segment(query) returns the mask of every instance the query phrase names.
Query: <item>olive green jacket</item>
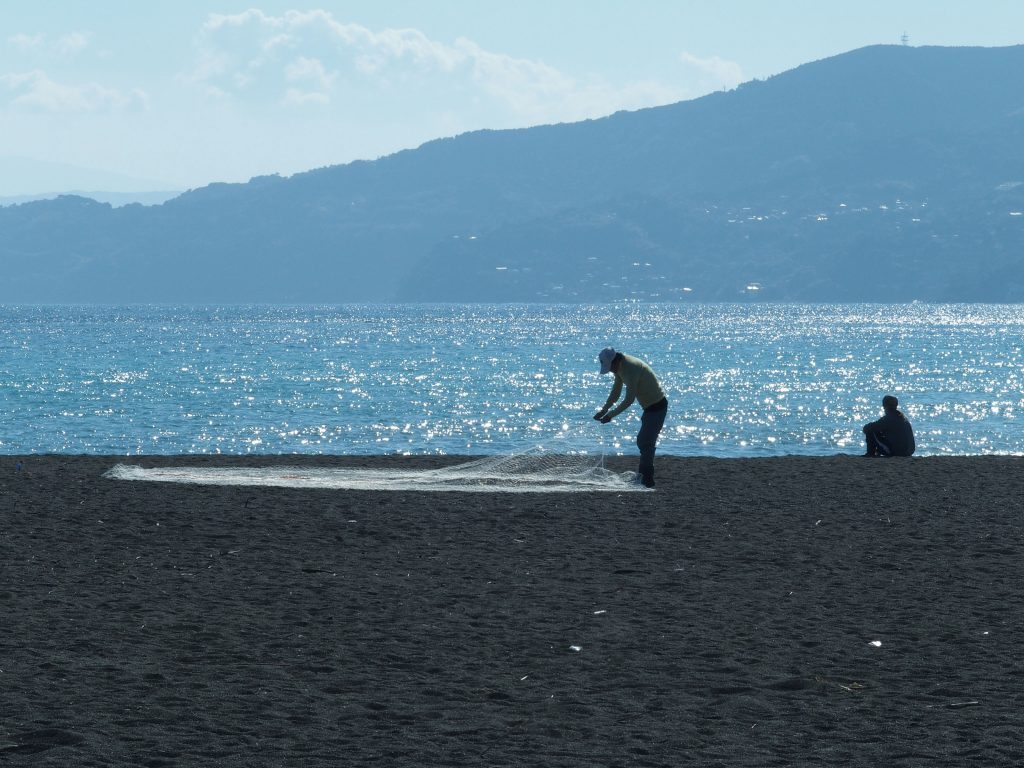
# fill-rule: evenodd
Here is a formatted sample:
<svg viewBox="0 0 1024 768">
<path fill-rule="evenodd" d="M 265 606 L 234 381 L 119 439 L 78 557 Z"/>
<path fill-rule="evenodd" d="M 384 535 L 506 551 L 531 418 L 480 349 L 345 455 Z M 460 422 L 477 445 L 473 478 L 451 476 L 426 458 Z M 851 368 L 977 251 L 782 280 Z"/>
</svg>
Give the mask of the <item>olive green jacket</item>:
<svg viewBox="0 0 1024 768">
<path fill-rule="evenodd" d="M 615 409 L 608 412 L 607 416 L 613 418 L 621 413 L 637 399 L 643 408 L 648 408 L 666 397 L 656 376 L 647 363 L 635 357 L 624 354 L 618 370 L 613 373 L 615 381 L 608 399 L 602 410 L 607 411 L 614 405 L 621 395 L 623 384 L 626 388 L 626 394 L 624 399 Z"/>
</svg>

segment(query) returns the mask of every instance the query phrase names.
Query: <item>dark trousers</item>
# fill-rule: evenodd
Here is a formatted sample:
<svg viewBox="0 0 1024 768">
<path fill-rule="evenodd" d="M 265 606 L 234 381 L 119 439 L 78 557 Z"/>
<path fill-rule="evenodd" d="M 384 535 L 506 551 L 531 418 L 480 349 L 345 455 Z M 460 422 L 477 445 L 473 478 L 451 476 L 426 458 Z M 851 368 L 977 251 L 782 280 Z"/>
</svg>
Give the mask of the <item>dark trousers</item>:
<svg viewBox="0 0 1024 768">
<path fill-rule="evenodd" d="M 657 440 L 663 427 L 667 413 L 667 398 L 643 410 L 641 422 L 641 427 L 636 440 L 640 453 L 639 473 L 642 481 L 647 487 L 654 487 L 654 459 Z"/>
<path fill-rule="evenodd" d="M 885 440 L 883 433 L 872 431 L 865 432 L 866 444 L 866 454 L 872 456 L 889 456 L 891 451 Z"/>
</svg>

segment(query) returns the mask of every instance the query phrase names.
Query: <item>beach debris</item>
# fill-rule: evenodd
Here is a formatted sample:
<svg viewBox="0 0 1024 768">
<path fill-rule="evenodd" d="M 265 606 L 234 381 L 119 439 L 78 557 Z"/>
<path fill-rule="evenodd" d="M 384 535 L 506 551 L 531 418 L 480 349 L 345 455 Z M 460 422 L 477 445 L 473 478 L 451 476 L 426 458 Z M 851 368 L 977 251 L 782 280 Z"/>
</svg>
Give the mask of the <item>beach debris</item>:
<svg viewBox="0 0 1024 768">
<path fill-rule="evenodd" d="M 529 675 L 524 675 L 524 676 L 520 678 L 520 682 L 524 681 L 528 679 Z"/>
<path fill-rule="evenodd" d="M 932 705 L 926 705 L 927 708 L 945 708 L 954 709 L 975 706 L 980 706 L 980 701 L 972 700 L 968 701 L 963 701 Z"/>
<path fill-rule="evenodd" d="M 858 682 L 852 681 L 848 683 L 842 683 L 825 677 L 820 675 L 815 675 L 815 681 L 821 685 L 834 685 L 841 689 L 851 693 L 856 693 L 860 691 L 865 690 L 867 686 Z"/>
<path fill-rule="evenodd" d="M 870 645 L 874 647 L 881 647 L 883 643 L 879 640 L 874 640 L 869 642 L 869 646 Z"/>
<path fill-rule="evenodd" d="M 597 610 L 592 613 L 595 615 L 601 615 L 607 613 L 607 611 L 605 610 Z"/>
<path fill-rule="evenodd" d="M 569 649 L 574 652 L 579 652 L 582 650 L 581 646 L 575 645 L 571 645 L 570 644 Z"/>
</svg>

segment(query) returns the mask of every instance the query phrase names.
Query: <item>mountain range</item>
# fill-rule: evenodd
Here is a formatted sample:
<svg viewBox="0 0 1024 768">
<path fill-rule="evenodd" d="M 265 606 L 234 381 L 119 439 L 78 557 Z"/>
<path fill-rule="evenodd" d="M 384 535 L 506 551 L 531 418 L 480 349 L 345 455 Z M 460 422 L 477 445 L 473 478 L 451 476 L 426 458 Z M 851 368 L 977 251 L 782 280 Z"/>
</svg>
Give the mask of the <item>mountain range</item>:
<svg viewBox="0 0 1024 768">
<path fill-rule="evenodd" d="M 0 208 L 0 302 L 166 302 L 531 301 L 1024 301 L 1024 77 L 1024 46 L 985 48 L 871 46 L 697 99 L 583 122 L 464 134 L 378 159 L 191 190 L 159 205 L 116 207 L 76 195 Z"/>
</svg>

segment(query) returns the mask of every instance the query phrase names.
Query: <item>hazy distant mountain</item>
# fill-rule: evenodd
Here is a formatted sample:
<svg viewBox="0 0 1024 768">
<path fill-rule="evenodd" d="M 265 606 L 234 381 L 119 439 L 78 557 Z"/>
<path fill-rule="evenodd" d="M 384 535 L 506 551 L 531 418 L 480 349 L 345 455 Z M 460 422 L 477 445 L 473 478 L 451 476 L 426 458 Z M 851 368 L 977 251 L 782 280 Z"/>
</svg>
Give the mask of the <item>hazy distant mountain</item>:
<svg viewBox="0 0 1024 768">
<path fill-rule="evenodd" d="M 137 203 L 143 205 L 158 205 L 179 195 L 181 191 L 112 192 L 100 191 L 72 190 L 70 191 L 28 195 L 0 196 L 0 206 L 6 206 L 45 200 L 51 200 L 68 195 L 87 198 L 103 203 L 108 203 L 115 207 Z"/>
<path fill-rule="evenodd" d="M 115 195 L 129 195 L 167 189 L 168 185 L 164 182 L 65 163 L 17 156 L 0 156 L 0 204 L 8 204 L 6 200 L 16 201 L 26 198 L 54 198 L 59 193 L 68 194 L 70 190 L 104 190 L 103 192 L 89 193 L 103 196 L 114 195 L 113 202 L 121 199 Z"/>
<path fill-rule="evenodd" d="M 670 300 L 1024 300 L 1024 81 L 1024 46 L 997 49 L 881 46 L 865 48 L 692 101 L 577 123 L 510 131 L 483 131 L 434 142 L 378 160 L 191 191 L 158 206 L 116 208 L 72 196 L 0 209 L 1 301 L 246 301 L 505 300 L 604 301 L 632 298 Z"/>
</svg>

